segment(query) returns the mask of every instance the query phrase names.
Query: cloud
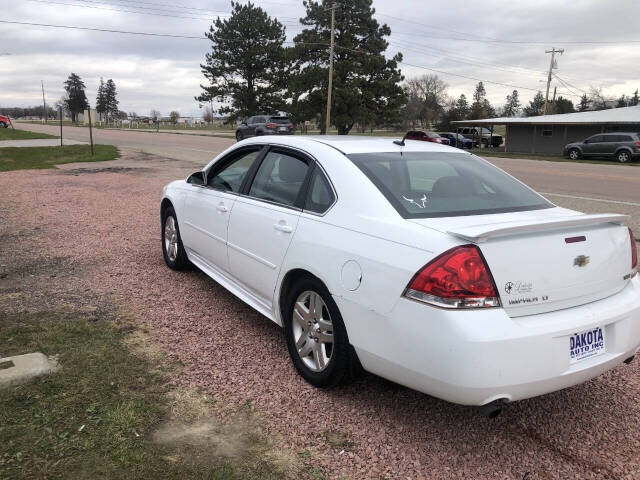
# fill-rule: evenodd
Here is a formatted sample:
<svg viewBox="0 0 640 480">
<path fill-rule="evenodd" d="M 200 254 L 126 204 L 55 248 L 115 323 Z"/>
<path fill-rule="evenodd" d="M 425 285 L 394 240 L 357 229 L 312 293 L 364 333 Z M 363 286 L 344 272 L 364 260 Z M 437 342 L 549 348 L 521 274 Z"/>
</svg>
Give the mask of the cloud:
<svg viewBox="0 0 640 480">
<path fill-rule="evenodd" d="M 640 44 L 586 45 L 568 43 L 579 41 L 627 41 L 640 38 L 632 22 L 621 21 L 636 10 L 634 0 L 602 3 L 597 1 L 568 2 L 546 1 L 531 3 L 491 0 L 480 2 L 432 0 L 426 7 L 423 0 L 374 0 L 378 20 L 388 24 L 392 31 L 388 53 L 403 52 L 405 62 L 454 74 L 512 85 L 520 89 L 521 98 L 526 101 L 539 89 L 544 90 L 549 59 L 544 49 L 565 47 L 565 54 L 559 57 L 556 74 L 569 84 L 569 88 L 557 81 L 559 95 L 579 94 L 591 86 L 599 86 L 612 96 L 631 93 L 640 86 Z M 117 85 L 121 109 L 143 114 L 155 108 L 166 114 L 175 108 L 185 115 L 201 115 L 194 97 L 200 93 L 200 83 L 204 81 L 199 67 L 209 46 L 204 40 L 151 37 L 16 25 L 0 24 L 3 41 L 0 52 L 10 52 L 11 56 L 0 56 L 0 106 L 23 106 L 39 104 L 41 100 L 40 80 L 44 81 L 48 103 L 53 103 L 63 94 L 63 82 L 71 71 L 80 74 L 87 86 L 87 95 L 93 104 L 100 77 L 113 78 Z M 4 5 L 3 19 L 8 20 L 184 35 L 202 35 L 219 12 L 230 12 L 230 2 L 193 0 L 179 6 L 160 0 L 25 0 Z M 285 24 L 290 37 L 301 29 L 296 20 L 305 13 L 300 0 L 256 2 Z M 439 74 L 449 85 L 449 93 L 454 96 L 464 93 L 470 97 L 476 81 L 451 75 Z M 499 105 L 513 88 L 486 83 L 489 100 Z M 430 70 L 402 65 L 405 77 L 424 75 Z M 512 41 L 542 42 L 536 45 Z"/>
</svg>

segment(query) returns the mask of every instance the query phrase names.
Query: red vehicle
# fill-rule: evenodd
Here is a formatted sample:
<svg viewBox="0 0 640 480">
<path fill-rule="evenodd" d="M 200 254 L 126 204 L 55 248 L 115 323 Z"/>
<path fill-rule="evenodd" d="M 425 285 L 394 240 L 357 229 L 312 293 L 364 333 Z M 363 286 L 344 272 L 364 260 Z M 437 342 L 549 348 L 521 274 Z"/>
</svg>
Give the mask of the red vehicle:
<svg viewBox="0 0 640 480">
<path fill-rule="evenodd" d="M 410 131 L 406 133 L 405 139 L 409 140 L 413 140 L 424 141 L 443 144 L 448 145 L 450 144 L 450 140 L 446 138 L 442 137 L 436 133 L 432 132 L 414 131 Z"/>
<path fill-rule="evenodd" d="M 9 117 L 2 115 L 0 115 L 0 127 L 8 128 L 10 124 L 10 120 Z"/>
</svg>

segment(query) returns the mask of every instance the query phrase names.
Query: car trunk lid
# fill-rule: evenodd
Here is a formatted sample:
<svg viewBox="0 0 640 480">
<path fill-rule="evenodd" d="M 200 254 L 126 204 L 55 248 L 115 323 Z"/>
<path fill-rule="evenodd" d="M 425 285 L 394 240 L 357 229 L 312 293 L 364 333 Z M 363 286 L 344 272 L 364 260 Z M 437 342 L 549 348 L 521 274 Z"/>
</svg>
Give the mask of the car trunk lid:
<svg viewBox="0 0 640 480">
<path fill-rule="evenodd" d="M 631 256 L 628 229 L 621 225 L 629 216 L 613 214 L 584 215 L 562 209 L 547 210 L 544 217 L 538 212 L 519 212 L 511 214 L 410 220 L 449 234 L 459 239 L 479 245 L 496 283 L 505 311 L 512 317 L 548 312 L 592 302 L 616 293 L 626 285 L 631 271 Z"/>
</svg>

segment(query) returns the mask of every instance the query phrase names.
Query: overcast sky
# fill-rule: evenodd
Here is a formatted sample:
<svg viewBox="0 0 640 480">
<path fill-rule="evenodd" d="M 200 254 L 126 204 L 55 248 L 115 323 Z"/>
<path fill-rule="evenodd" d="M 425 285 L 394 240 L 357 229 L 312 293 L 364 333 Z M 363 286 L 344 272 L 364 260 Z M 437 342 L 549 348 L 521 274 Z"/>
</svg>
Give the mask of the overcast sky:
<svg viewBox="0 0 640 480">
<path fill-rule="evenodd" d="M 409 78 L 433 72 L 417 66 L 440 70 L 439 75 L 448 83 L 450 96 L 471 95 L 477 78 L 484 80 L 490 101 L 499 106 L 514 87 L 518 88 L 522 100 L 528 101 L 538 89 L 544 90 L 550 57 L 544 50 L 553 47 L 565 49 L 555 72 L 566 84 L 554 79 L 559 94 L 574 99 L 591 86 L 601 87 L 612 98 L 631 93 L 640 86 L 640 34 L 637 29 L 640 6 L 636 0 L 599 1 L 565 0 L 526 2 L 491 0 L 476 2 L 457 0 L 373 0 L 377 19 L 391 27 L 389 56 L 402 51 L 406 63 L 416 66 L 401 65 L 404 76 Z M 77 73 L 85 81 L 90 102 L 94 104 L 99 78 L 113 78 L 116 83 L 122 110 L 148 116 L 150 109 L 159 109 L 164 116 L 174 109 L 185 115 L 202 115 L 193 97 L 200 93 L 199 85 L 203 80 L 199 67 L 209 46 L 206 40 L 152 37 L 0 23 L 0 107 L 37 105 L 42 103 L 40 80 L 44 81 L 47 103 L 55 103 L 63 93 L 63 83 L 71 71 Z M 202 35 L 216 16 L 228 16 L 231 1 L 213 0 L 143 0 L 4 0 L 0 20 L 196 36 Z M 301 30 L 297 20 L 304 12 L 301 0 L 256 1 L 286 26 L 288 39 Z"/>
</svg>

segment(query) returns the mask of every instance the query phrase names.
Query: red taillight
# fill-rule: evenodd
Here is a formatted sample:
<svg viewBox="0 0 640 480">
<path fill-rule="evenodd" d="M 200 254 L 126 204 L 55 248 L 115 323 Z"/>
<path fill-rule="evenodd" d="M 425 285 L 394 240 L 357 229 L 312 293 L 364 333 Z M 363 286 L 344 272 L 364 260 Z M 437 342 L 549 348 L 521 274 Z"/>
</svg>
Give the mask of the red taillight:
<svg viewBox="0 0 640 480">
<path fill-rule="evenodd" d="M 294 126 L 291 122 L 289 125 L 289 129 L 293 129 L 294 127 Z"/>
<path fill-rule="evenodd" d="M 629 227 L 629 233 L 631 245 L 631 257 L 632 263 L 631 267 L 634 272 L 638 271 L 637 270 L 638 264 L 638 259 L 637 246 L 635 238 L 633 233 L 631 229 Z"/>
<path fill-rule="evenodd" d="M 635 146 L 638 147 L 640 147 L 640 141 L 636 142 L 635 141 Z"/>
<path fill-rule="evenodd" d="M 500 306 L 500 302 L 495 284 L 480 250 L 474 245 L 463 245 L 449 250 L 437 257 L 422 268 L 413 278 L 405 291 L 405 296 L 417 300 L 447 308 L 463 308 L 496 307 Z"/>
<path fill-rule="evenodd" d="M 266 128 L 276 128 L 277 126 L 277 124 L 275 123 L 267 123 L 266 126 Z"/>
</svg>

